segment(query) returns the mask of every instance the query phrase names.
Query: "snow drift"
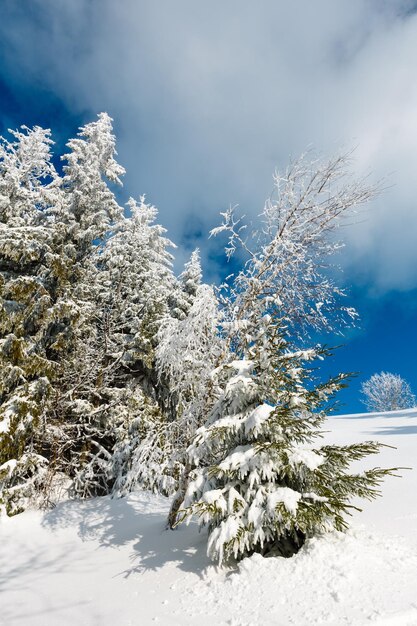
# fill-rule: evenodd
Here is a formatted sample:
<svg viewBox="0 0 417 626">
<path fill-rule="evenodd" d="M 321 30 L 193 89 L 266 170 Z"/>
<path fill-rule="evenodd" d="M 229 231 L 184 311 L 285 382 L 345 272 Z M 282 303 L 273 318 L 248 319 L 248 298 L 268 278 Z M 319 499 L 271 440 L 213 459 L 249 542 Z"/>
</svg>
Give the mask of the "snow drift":
<svg viewBox="0 0 417 626">
<path fill-rule="evenodd" d="M 169 500 L 143 492 L 136 492 L 122 499 L 98 498 L 89 500 L 63 502 L 50 512 L 28 511 L 13 518 L 3 518 L 0 522 L 0 625 L 5 626 L 59 626 L 79 624 L 86 626 L 182 625 L 278 626 L 324 624 L 330 626 L 375 624 L 381 626 L 417 626 L 417 475 L 417 409 L 383 414 L 348 415 L 329 419 L 326 442 L 339 443 L 375 439 L 395 448 L 384 448 L 380 456 L 368 461 L 383 466 L 407 466 L 402 478 L 388 478 L 383 486 L 383 499 L 363 505 L 364 512 L 353 517 L 351 530 L 346 534 L 333 533 L 310 541 L 292 559 L 253 557 L 245 559 L 236 568 L 218 569 L 206 557 L 206 536 L 193 524 L 171 532 L 165 529 Z"/>
</svg>

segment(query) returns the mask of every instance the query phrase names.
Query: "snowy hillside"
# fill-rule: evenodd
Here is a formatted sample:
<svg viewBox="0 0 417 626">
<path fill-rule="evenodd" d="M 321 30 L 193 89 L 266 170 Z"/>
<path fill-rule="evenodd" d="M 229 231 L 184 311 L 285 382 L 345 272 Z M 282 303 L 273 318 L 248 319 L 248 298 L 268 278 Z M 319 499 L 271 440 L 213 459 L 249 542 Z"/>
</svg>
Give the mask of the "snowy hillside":
<svg viewBox="0 0 417 626">
<path fill-rule="evenodd" d="M 263 558 L 256 555 L 243 561 L 236 569 L 217 569 L 205 556 L 206 540 L 194 524 L 167 532 L 164 527 L 168 504 L 164 498 L 138 492 L 120 500 L 105 498 L 79 502 L 65 502 L 49 512 L 30 511 L 18 516 L 0 520 L 0 625 L 5 626 L 131 626 L 157 623 L 163 625 L 285 625 L 308 626 L 312 624 L 404 626 L 417 625 L 417 470 L 417 409 L 388 414 L 349 415 L 329 419 L 326 441 L 338 444 L 374 438 L 397 449 L 385 448 L 379 457 L 370 458 L 367 463 L 385 467 L 406 466 L 414 469 L 403 472 L 403 479 L 388 478 L 383 488 L 384 498 L 364 506 L 364 512 L 354 516 L 351 530 L 347 535 L 334 534 L 311 541 L 292 559 Z"/>
</svg>

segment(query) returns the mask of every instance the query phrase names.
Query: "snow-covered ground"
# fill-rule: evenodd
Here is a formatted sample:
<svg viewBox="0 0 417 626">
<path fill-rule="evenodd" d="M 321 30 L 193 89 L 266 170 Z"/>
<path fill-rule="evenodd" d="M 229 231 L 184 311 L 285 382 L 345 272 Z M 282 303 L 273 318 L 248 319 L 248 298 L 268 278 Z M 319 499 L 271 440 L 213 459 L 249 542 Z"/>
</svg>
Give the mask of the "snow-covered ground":
<svg viewBox="0 0 417 626">
<path fill-rule="evenodd" d="M 386 448 L 379 457 L 372 457 L 373 465 L 412 467 L 411 471 L 402 471 L 403 478 L 388 478 L 383 489 L 384 497 L 373 503 L 364 503 L 364 513 L 355 515 L 349 534 L 334 534 L 312 540 L 292 559 L 252 557 L 244 560 L 236 569 L 219 569 L 209 562 L 205 554 L 206 540 L 193 524 L 173 532 L 164 530 L 168 501 L 143 492 L 118 500 L 103 498 L 80 502 L 65 502 L 48 512 L 29 512 L 0 522 L 0 624 L 6 626 L 143 626 L 156 623 L 162 625 L 285 625 L 308 626 L 317 624 L 344 625 L 417 626 L 417 470 L 417 409 L 395 413 L 355 415 L 331 418 L 328 423 L 327 442 L 345 443 L 367 439 L 376 439 L 397 449 Z"/>
</svg>

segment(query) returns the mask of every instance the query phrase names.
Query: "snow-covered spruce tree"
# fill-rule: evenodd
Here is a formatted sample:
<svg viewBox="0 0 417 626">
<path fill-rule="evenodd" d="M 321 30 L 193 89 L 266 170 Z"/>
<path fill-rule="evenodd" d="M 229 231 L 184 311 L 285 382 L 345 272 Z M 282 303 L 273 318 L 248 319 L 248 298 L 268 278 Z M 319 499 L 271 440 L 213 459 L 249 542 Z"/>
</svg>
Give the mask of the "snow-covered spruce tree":
<svg viewBox="0 0 417 626">
<path fill-rule="evenodd" d="M 379 374 L 375 374 L 361 385 L 361 393 L 363 397 L 362 401 L 369 411 L 376 411 L 380 412 L 411 408 L 416 406 L 416 397 L 412 392 L 409 384 L 400 375 L 384 372 Z"/>
<path fill-rule="evenodd" d="M 327 413 L 323 408 L 345 382 L 347 376 L 341 375 L 323 384 L 312 384 L 312 373 L 304 363 L 326 356 L 325 350 L 290 351 L 280 324 L 265 318 L 263 326 L 262 349 L 251 350 L 254 360 L 235 360 L 227 366 L 234 372 L 228 381 L 206 424 L 198 430 L 188 453 L 193 469 L 179 516 L 180 522 L 196 514 L 209 531 L 208 554 L 220 562 L 234 558 L 239 559 L 255 552 L 285 556 L 294 555 L 309 537 L 332 529 L 342 530 L 347 527 L 346 517 L 354 506 L 350 502 L 353 497 L 371 499 L 379 495 L 378 486 L 386 475 L 392 474 L 394 470 L 376 468 L 356 475 L 348 472 L 351 462 L 377 452 L 381 446 L 373 441 L 345 446 L 320 445 L 318 438 Z"/>
<path fill-rule="evenodd" d="M 166 385 L 160 383 L 155 370 L 155 351 L 159 327 L 169 315 L 172 295 L 179 287 L 172 271 L 172 256 L 168 249 L 175 246 L 165 236 L 165 229 L 154 223 L 158 211 L 141 197 L 139 204 L 132 199 L 128 202 L 130 216 L 121 218 L 115 227 L 115 233 L 97 254 L 95 262 L 100 271 L 90 277 L 90 284 L 96 283 L 96 320 L 97 336 L 86 341 L 81 349 L 90 351 L 90 358 L 82 361 L 91 363 L 89 370 L 94 372 L 94 397 L 89 401 L 101 404 L 96 423 L 89 425 L 90 445 L 88 451 L 82 450 L 82 469 L 77 474 L 74 487 L 77 494 L 107 493 L 111 491 L 123 494 L 137 484 L 168 493 L 175 482 L 167 468 L 168 461 L 172 454 L 172 442 L 168 440 L 165 430 L 167 417 L 164 413 L 168 400 Z M 98 412 L 91 405 L 89 413 L 94 415 Z"/>
<path fill-rule="evenodd" d="M 152 371 L 155 358 L 154 352 L 159 328 L 170 313 L 172 294 L 179 288 L 172 269 L 173 255 L 169 252 L 176 247 L 166 236 L 166 230 L 159 224 L 155 222 L 158 213 L 155 207 L 145 202 L 145 198 L 141 197 L 139 203 L 131 198 L 128 203 L 130 217 L 123 218 L 115 235 L 107 242 L 100 260 L 105 285 L 101 297 L 106 303 L 108 310 L 118 304 L 121 310 L 116 316 L 121 327 L 119 338 L 122 334 L 129 347 L 129 354 L 125 354 L 125 361 L 130 360 L 133 367 L 139 360 Z"/>
<path fill-rule="evenodd" d="M 77 138 L 71 139 L 67 145 L 70 151 L 60 158 L 65 162 L 63 182 L 65 193 L 65 205 L 50 213 L 57 215 L 57 219 L 66 225 L 69 236 L 65 234 L 73 246 L 76 259 L 82 259 L 88 256 L 110 232 L 113 224 L 121 218 L 123 211 L 117 202 L 114 194 L 109 187 L 108 182 L 121 185 L 120 177 L 125 173 L 124 168 L 115 161 L 116 151 L 111 118 L 105 113 L 100 113 L 97 120 L 80 128 Z"/>
<path fill-rule="evenodd" d="M 123 212 L 109 186 L 109 182 L 121 184 L 120 177 L 125 171 L 116 161 L 115 138 L 112 131 L 112 120 L 107 114 L 101 113 L 97 120 L 81 128 L 77 138 L 68 141 L 69 153 L 61 157 L 65 162 L 62 186 L 64 198 L 63 202 L 49 211 L 50 218 L 62 234 L 62 255 L 66 262 L 67 282 L 60 296 L 61 305 L 68 310 L 78 311 L 77 324 L 68 335 L 71 326 L 65 318 L 55 329 L 56 338 L 55 345 L 65 346 L 67 356 L 60 360 L 60 381 L 55 385 L 47 428 L 55 470 L 61 470 L 73 477 L 79 467 L 85 464 L 96 445 L 101 446 L 100 437 L 96 438 L 97 433 L 101 433 L 110 406 L 114 404 L 103 390 L 108 379 L 106 368 L 111 369 L 111 359 L 105 353 L 106 342 L 99 305 L 99 268 L 97 262 L 97 254 L 116 223 L 122 219 Z"/>
<path fill-rule="evenodd" d="M 199 249 L 197 248 L 191 253 L 190 260 L 185 263 L 183 272 L 179 276 L 180 280 L 182 283 L 184 292 L 188 294 L 191 298 L 195 297 L 198 288 L 201 284 L 202 280 L 202 272 L 200 254 Z"/>
<path fill-rule="evenodd" d="M 75 472 L 71 492 L 78 497 L 89 497 L 111 493 L 122 496 L 138 487 L 166 494 L 174 492 L 176 482 L 172 472 L 165 471 L 167 460 L 172 454 L 171 442 L 164 437 L 163 425 L 167 421 L 155 400 L 144 392 L 139 382 L 133 379 L 123 387 L 112 386 L 101 390 L 103 397 L 108 401 L 99 410 L 91 412 L 88 426 L 88 442 L 79 452 L 79 463 L 74 465 Z M 83 415 L 84 431 L 87 429 Z"/>
<path fill-rule="evenodd" d="M 184 468 L 184 453 L 196 429 L 203 421 L 208 409 L 207 387 L 211 385 L 209 375 L 221 350 L 218 328 L 219 320 L 218 304 L 212 288 L 201 284 L 201 269 L 198 251 L 193 253 L 178 281 L 172 271 L 172 257 L 168 249 L 175 246 L 165 237 L 166 230 L 154 222 L 158 212 L 141 197 L 140 202 L 128 201 L 130 216 L 121 220 L 114 236 L 107 241 L 99 257 L 101 293 L 99 298 L 106 322 L 101 335 L 106 337 L 106 354 L 111 356 L 115 365 L 112 376 L 117 389 L 121 387 L 147 399 L 132 412 L 135 402 L 124 408 L 120 398 L 112 412 L 113 418 L 107 421 L 108 434 L 106 438 L 108 490 L 122 495 L 138 485 L 170 495 L 178 488 L 178 480 Z M 91 458 L 88 465 L 92 467 L 99 462 L 104 468 L 104 445 Z M 93 477 L 95 472 L 84 468 L 76 482 L 85 491 L 82 477 Z"/>
<path fill-rule="evenodd" d="M 94 291 L 96 303 L 96 315 L 100 330 L 99 334 L 103 352 L 108 360 L 113 361 L 110 369 L 114 372 L 115 366 L 121 376 L 130 376 L 133 372 L 137 378 L 141 377 L 150 391 L 155 391 L 156 376 L 154 371 L 155 349 L 159 328 L 170 312 L 170 299 L 177 286 L 177 281 L 172 270 L 172 256 L 168 249 L 176 247 L 165 235 L 166 230 L 154 221 L 157 215 L 157 208 L 145 203 L 143 196 L 138 203 L 131 198 L 127 204 L 130 212 L 130 217 L 121 216 L 114 228 L 114 233 L 94 255 L 90 273 L 86 275 L 86 281 Z"/>
<path fill-rule="evenodd" d="M 51 331 L 57 316 L 56 301 L 57 284 L 59 280 L 59 252 L 54 230 L 45 216 L 50 207 L 60 202 L 59 177 L 50 161 L 50 131 L 36 127 L 32 129 L 23 127 L 21 131 L 11 131 L 12 141 L 2 139 L 0 145 L 0 503 L 10 515 L 23 510 L 29 498 L 33 498 L 44 481 L 47 463 L 42 446 L 36 446 L 36 434 L 44 430 L 44 410 L 51 396 L 51 382 L 56 376 L 58 365 L 54 355 L 50 353 Z"/>
<path fill-rule="evenodd" d="M 169 393 L 173 399 L 177 424 L 184 419 L 180 429 L 185 441 L 205 419 L 206 411 L 207 389 L 211 380 L 211 372 L 216 366 L 224 347 L 219 331 L 221 316 L 218 302 L 212 287 L 203 284 L 198 287 L 187 317 L 181 320 L 174 318 L 167 318 L 159 331 L 156 353 L 156 365 L 159 376 L 164 376 L 168 383 Z"/>
<path fill-rule="evenodd" d="M 81 448 L 88 447 L 90 439 L 89 426 L 101 412 L 95 368 L 88 369 L 92 362 L 79 363 L 83 355 L 92 355 L 91 345 L 97 337 L 94 282 L 85 279 L 96 271 L 94 253 L 122 213 L 106 181 L 118 182 L 123 170 L 115 161 L 115 144 L 110 117 L 100 113 L 97 121 L 82 127 L 78 138 L 70 141 L 63 180 L 57 175 L 49 160 L 50 143 L 49 132 L 38 128 L 15 134 L 15 143 L 3 142 L 1 163 L 2 219 L 1 237 L 2 273 L 2 358 L 6 379 L 2 393 L 1 408 L 5 416 L 2 431 L 2 498 L 9 513 L 18 512 L 57 471 L 72 468 Z M 35 473 L 34 460 L 42 471 Z M 44 473 L 48 465 L 48 478 Z"/>
<path fill-rule="evenodd" d="M 197 247 L 192 253 L 189 261 L 185 263 L 183 272 L 179 276 L 180 289 L 176 295 L 177 302 L 176 311 L 176 315 L 182 320 L 188 313 L 196 296 L 197 290 L 202 282 L 202 270 L 199 250 Z"/>
<path fill-rule="evenodd" d="M 135 413 L 131 410 L 121 425 L 116 440 L 109 465 L 113 481 L 112 492 L 121 497 L 134 489 L 141 488 L 165 495 L 170 495 L 175 492 L 181 470 L 180 461 L 181 456 L 176 446 L 176 442 L 171 436 L 170 422 L 168 416 L 150 396 L 137 389 L 132 398 L 137 399 L 138 405 Z"/>
</svg>

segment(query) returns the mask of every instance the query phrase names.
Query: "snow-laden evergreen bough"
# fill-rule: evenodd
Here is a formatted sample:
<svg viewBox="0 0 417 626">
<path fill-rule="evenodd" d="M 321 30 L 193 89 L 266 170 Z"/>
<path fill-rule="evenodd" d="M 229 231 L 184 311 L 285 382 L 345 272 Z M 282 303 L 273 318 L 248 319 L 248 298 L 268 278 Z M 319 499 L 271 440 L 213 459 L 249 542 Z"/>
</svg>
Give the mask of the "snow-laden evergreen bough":
<svg viewBox="0 0 417 626">
<path fill-rule="evenodd" d="M 141 198 L 139 203 L 131 198 L 128 203 L 130 217 L 122 217 L 113 225 L 113 235 L 96 253 L 85 282 L 86 288 L 94 295 L 95 307 L 92 327 L 96 331 L 79 343 L 79 351 L 85 355 L 79 364 L 80 374 L 88 371 L 89 377 L 76 394 L 84 400 L 84 411 L 75 418 L 73 425 L 78 428 L 83 421 L 87 448 L 80 450 L 82 462 L 74 458 L 74 493 L 81 496 L 106 494 L 110 492 L 125 493 L 129 485 L 150 486 L 150 476 L 154 475 L 154 486 L 165 492 L 169 481 L 157 461 L 171 448 L 162 434 L 154 438 L 155 433 L 166 421 L 162 408 L 166 394 L 161 387 L 156 388 L 154 366 L 155 340 L 159 326 L 169 314 L 169 299 L 175 290 L 176 280 L 171 269 L 172 257 L 168 249 L 175 246 L 165 236 L 165 229 L 154 223 L 158 211 Z M 145 443 L 147 435 L 160 444 L 153 460 L 149 456 L 149 441 Z M 142 453 L 149 462 L 146 470 L 138 461 L 137 448 L 143 444 Z M 132 463 L 136 468 L 137 482 L 133 480 Z M 96 414 L 96 420 L 91 421 L 90 416 Z"/>
</svg>

